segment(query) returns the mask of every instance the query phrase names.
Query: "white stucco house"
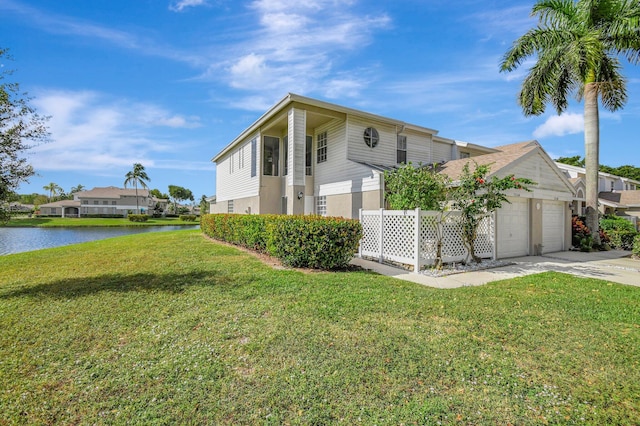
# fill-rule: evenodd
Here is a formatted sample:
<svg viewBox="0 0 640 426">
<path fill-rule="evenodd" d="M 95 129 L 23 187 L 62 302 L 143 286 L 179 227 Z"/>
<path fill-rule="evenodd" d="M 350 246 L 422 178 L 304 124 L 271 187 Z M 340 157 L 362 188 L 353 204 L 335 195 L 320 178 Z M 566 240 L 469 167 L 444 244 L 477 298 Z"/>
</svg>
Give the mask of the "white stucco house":
<svg viewBox="0 0 640 426">
<path fill-rule="evenodd" d="M 211 205 L 211 213 L 289 214 L 315 214 L 358 218 L 359 209 L 371 210 L 384 207 L 384 172 L 403 163 L 439 164 L 443 173 L 455 176 L 465 162 L 474 160 L 481 164 L 492 164 L 492 174 L 513 174 L 535 180 L 538 184 L 532 193 L 515 192 L 509 195 L 512 203 L 501 210 L 496 219 L 498 240 L 497 245 L 499 258 L 563 250 L 570 248 L 570 205 L 575 197 L 574 187 L 537 142 L 532 141 L 495 148 L 489 148 L 440 136 L 437 130 L 289 93 L 213 157 L 216 167 L 216 200 Z"/>
</svg>

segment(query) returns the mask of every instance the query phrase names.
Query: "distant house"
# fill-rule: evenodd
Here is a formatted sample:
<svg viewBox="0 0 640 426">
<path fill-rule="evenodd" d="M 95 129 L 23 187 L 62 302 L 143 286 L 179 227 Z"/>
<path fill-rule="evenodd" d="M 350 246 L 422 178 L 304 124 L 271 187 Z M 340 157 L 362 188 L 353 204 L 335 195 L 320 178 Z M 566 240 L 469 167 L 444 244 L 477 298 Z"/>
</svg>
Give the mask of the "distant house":
<svg viewBox="0 0 640 426">
<path fill-rule="evenodd" d="M 609 173 L 599 172 L 598 187 L 598 209 L 601 214 L 608 214 L 621 216 L 633 222 L 636 226 L 640 225 L 640 185 L 640 181 L 624 177 L 617 176 Z M 584 215 L 585 189 L 585 176 L 586 172 L 584 168 L 556 162 L 557 166 L 569 179 L 575 187 L 577 196 L 572 208 L 574 214 L 580 215 Z"/>
<path fill-rule="evenodd" d="M 152 215 L 156 212 L 163 213 L 167 210 L 168 200 L 164 199 L 158 199 L 150 195 L 148 189 L 137 189 L 137 202 L 136 201 L 136 189 L 124 189 L 113 186 L 109 187 L 97 187 L 87 191 L 82 191 L 74 194 L 74 200 L 63 200 L 41 205 L 39 215 L 69 217 L 96 216 L 112 217 L 117 216 L 126 217 L 129 212 L 136 213 L 139 208 L 141 214 Z"/>
<path fill-rule="evenodd" d="M 212 213 L 291 214 L 313 214 L 357 218 L 360 209 L 370 210 L 384 208 L 384 172 L 405 163 L 438 165 L 441 170 L 454 179 L 468 161 L 491 165 L 491 173 L 500 176 L 511 174 L 532 179 L 539 184 L 529 193 L 518 191 L 508 192 L 510 202 L 496 216 L 498 257 L 509 257 L 563 250 L 570 248 L 570 204 L 575 198 L 574 187 L 537 142 L 532 141 L 492 148 L 458 141 L 440 136 L 436 130 L 296 95 L 289 94 L 246 129 L 212 159 L 216 164 L 216 198 L 210 205 Z"/>
</svg>

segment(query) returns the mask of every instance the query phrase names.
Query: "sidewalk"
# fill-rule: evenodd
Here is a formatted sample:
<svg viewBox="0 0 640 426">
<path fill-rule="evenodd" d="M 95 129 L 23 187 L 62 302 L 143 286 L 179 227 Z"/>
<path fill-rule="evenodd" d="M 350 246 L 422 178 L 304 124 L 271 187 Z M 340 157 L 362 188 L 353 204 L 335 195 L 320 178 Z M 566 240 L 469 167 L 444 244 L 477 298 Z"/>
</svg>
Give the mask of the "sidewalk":
<svg viewBox="0 0 640 426">
<path fill-rule="evenodd" d="M 540 256 L 530 256 L 508 259 L 512 265 L 477 271 L 453 274 L 441 277 L 433 277 L 415 273 L 373 261 L 356 258 L 351 263 L 380 274 L 397 278 L 436 288 L 452 288 L 481 285 L 494 281 L 512 278 L 549 271 L 561 272 L 578 276 L 594 278 L 617 283 L 640 286 L 640 260 L 631 259 L 628 251 L 613 250 L 600 252 L 588 253 L 570 251 L 551 253 Z"/>
</svg>

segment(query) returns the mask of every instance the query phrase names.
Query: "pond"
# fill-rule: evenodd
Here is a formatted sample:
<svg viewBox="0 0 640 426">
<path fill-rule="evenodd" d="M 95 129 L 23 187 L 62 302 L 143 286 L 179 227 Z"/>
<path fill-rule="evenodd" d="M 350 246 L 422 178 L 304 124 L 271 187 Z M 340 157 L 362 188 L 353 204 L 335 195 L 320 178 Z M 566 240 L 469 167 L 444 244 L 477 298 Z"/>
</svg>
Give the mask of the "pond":
<svg viewBox="0 0 640 426">
<path fill-rule="evenodd" d="M 190 229 L 196 229 L 198 225 L 192 226 L 153 226 L 131 227 L 110 227 L 36 228 L 22 228 L 0 227 L 0 255 L 10 254 L 79 243 L 132 234 Z"/>
</svg>

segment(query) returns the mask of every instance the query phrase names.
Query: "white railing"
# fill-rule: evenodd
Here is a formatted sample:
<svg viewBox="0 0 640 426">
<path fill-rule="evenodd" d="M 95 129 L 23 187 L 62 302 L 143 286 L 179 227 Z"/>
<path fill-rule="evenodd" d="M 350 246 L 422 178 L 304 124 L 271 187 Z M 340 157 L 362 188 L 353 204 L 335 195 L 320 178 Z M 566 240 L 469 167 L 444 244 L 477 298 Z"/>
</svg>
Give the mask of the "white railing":
<svg viewBox="0 0 640 426">
<path fill-rule="evenodd" d="M 469 256 L 462 237 L 463 226 L 460 211 L 441 212 L 414 210 L 381 210 L 360 210 L 360 219 L 363 229 L 363 237 L 360 243 L 359 256 L 377 259 L 380 263 L 390 261 L 413 266 L 414 273 L 420 271 L 423 266 L 435 264 L 437 256 L 438 241 L 442 243 L 441 247 L 442 261 L 446 263 L 465 261 Z M 481 219 L 475 243 L 476 255 L 481 258 L 495 258 L 495 217 L 491 215 Z"/>
</svg>

